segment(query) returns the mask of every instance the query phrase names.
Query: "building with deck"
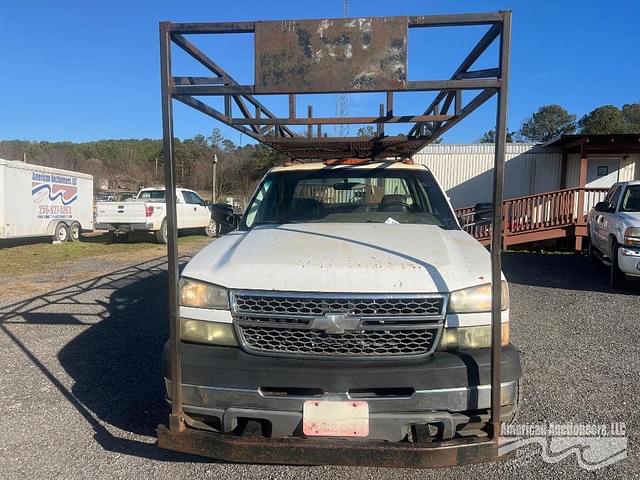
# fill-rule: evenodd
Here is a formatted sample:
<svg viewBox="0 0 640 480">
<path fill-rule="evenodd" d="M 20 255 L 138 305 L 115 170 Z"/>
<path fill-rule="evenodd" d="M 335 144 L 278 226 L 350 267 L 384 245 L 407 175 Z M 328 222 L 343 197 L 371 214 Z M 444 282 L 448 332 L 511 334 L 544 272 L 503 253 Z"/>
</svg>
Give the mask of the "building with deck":
<svg viewBox="0 0 640 480">
<path fill-rule="evenodd" d="M 567 237 L 575 238 L 575 249 L 581 249 L 586 232 L 585 214 L 603 197 L 610 186 L 619 181 L 640 179 L 640 134 L 576 135 L 559 136 L 543 144 L 512 143 L 506 145 L 505 198 L 503 209 L 504 221 L 503 246 Z M 489 225 L 478 223 L 475 213 L 476 204 L 490 201 L 492 193 L 494 144 L 435 144 L 426 147 L 413 157 L 414 162 L 427 165 L 440 181 L 462 219 L 465 228 L 482 241 L 488 240 Z"/>
</svg>

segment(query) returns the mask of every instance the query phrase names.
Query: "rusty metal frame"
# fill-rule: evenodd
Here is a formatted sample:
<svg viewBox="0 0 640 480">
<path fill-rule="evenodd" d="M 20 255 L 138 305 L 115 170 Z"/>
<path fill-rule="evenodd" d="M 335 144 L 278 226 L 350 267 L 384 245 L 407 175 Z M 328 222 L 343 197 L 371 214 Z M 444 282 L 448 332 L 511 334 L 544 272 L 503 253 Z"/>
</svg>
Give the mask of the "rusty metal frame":
<svg viewBox="0 0 640 480">
<path fill-rule="evenodd" d="M 455 27 L 486 25 L 488 29 L 448 80 L 406 81 L 404 85 L 386 91 L 388 101 L 380 106 L 378 116 L 341 118 L 331 117 L 313 118 L 311 105 L 306 118 L 297 117 L 296 108 L 296 91 L 289 91 L 289 116 L 277 117 L 255 97 L 255 85 L 241 85 L 183 35 L 254 33 L 256 22 L 198 23 L 160 22 L 161 85 L 168 237 L 168 291 L 171 369 L 171 410 L 168 428 L 162 425 L 158 428 L 158 444 L 164 448 L 240 462 L 315 464 L 321 463 L 423 467 L 452 465 L 497 459 L 500 430 L 501 257 L 502 209 L 507 113 L 507 102 L 511 33 L 511 11 L 488 13 L 405 17 L 408 28 Z M 235 438 L 186 428 L 181 389 L 181 358 L 179 333 L 178 266 L 172 100 L 177 100 L 261 142 L 266 143 L 286 154 L 285 144 L 296 137 L 290 125 L 307 125 L 307 137 L 313 137 L 313 126 L 321 137 L 321 125 L 359 123 L 377 125 L 378 135 L 366 138 L 374 144 L 377 138 L 391 141 L 394 137 L 384 137 L 384 125 L 388 123 L 413 123 L 405 140 L 412 140 L 413 153 L 432 142 L 495 95 L 497 95 L 493 201 L 494 207 L 491 243 L 492 291 L 491 402 L 490 435 L 488 439 L 463 439 L 424 445 L 412 444 L 403 445 L 300 439 L 255 439 Z M 432 91 L 440 92 L 422 114 L 399 116 L 393 114 L 393 94 L 397 91 L 407 92 Z M 171 45 L 179 47 L 214 74 L 210 77 L 176 77 L 171 72 Z M 471 70 L 476 61 L 496 39 L 499 43 L 498 65 L 494 68 Z M 224 96 L 224 113 L 210 106 L 194 96 Z M 464 90 L 480 90 L 468 103 L 463 104 Z M 234 117 L 232 103 L 239 109 L 242 117 Z M 259 91 L 259 95 L 283 93 Z M 342 93 L 321 90 L 321 93 Z M 354 89 L 346 93 L 362 92 Z"/>
</svg>

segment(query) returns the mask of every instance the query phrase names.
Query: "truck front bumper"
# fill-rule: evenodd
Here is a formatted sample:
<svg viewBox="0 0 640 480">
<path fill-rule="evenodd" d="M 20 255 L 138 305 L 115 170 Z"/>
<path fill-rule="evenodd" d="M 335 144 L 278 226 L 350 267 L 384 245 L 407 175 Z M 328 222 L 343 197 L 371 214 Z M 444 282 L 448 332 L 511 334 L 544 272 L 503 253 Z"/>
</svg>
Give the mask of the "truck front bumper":
<svg viewBox="0 0 640 480">
<path fill-rule="evenodd" d="M 263 425 L 262 433 L 274 437 L 301 436 L 303 403 L 309 400 L 331 400 L 335 401 L 364 400 L 369 404 L 369 439 L 397 442 L 406 439 L 413 425 L 429 425 L 437 438 L 447 440 L 462 430 L 469 433 L 476 432 L 490 419 L 490 348 L 455 352 L 437 352 L 427 359 L 406 361 L 372 361 L 308 360 L 259 356 L 248 354 L 237 348 L 209 346 L 182 343 L 183 407 L 195 427 L 212 429 L 225 433 L 234 431 L 249 420 L 254 420 Z M 501 390 L 502 418 L 507 421 L 518 407 L 518 382 L 521 372 L 518 352 L 512 345 L 502 348 L 501 373 L 502 385 Z M 163 353 L 163 367 L 168 397 L 170 392 L 168 343 Z"/>
<path fill-rule="evenodd" d="M 621 271 L 629 275 L 640 276 L 640 247 L 621 246 L 618 250 L 618 265 Z"/>
</svg>

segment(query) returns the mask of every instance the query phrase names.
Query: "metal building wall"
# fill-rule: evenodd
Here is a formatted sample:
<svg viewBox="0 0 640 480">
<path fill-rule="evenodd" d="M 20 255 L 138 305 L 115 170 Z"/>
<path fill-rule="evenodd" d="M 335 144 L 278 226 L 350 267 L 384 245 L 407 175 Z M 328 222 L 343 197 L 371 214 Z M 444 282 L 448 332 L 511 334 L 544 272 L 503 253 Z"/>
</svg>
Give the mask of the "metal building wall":
<svg viewBox="0 0 640 480">
<path fill-rule="evenodd" d="M 467 207 L 479 202 L 487 202 L 491 200 L 493 174 L 494 148 L 493 144 L 439 144 L 427 146 L 413 157 L 414 162 L 423 164 L 430 168 L 450 197 L 454 208 Z M 551 151 L 532 144 L 506 144 L 505 199 L 512 198 L 559 189 L 561 162 L 561 152 Z"/>
</svg>

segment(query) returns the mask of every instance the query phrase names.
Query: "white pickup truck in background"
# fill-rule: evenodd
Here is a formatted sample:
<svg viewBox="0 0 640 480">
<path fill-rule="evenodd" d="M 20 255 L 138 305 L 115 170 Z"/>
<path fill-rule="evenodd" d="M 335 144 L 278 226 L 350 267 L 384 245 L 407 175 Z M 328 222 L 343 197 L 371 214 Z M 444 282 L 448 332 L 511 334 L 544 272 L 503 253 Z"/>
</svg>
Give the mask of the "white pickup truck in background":
<svg viewBox="0 0 640 480">
<path fill-rule="evenodd" d="M 610 267 L 610 285 L 615 288 L 624 287 L 627 280 L 627 276 L 640 278 L 640 181 L 619 182 L 613 185 L 602 202 L 597 203 L 588 215 L 589 244 L 589 255 L 591 259 L 598 259 Z"/>
<path fill-rule="evenodd" d="M 161 243 L 166 243 L 167 239 L 165 188 L 145 188 L 140 190 L 136 197 L 123 202 L 104 201 L 96 203 L 96 228 L 111 231 L 114 235 L 127 237 L 131 231 L 143 231 L 155 233 L 157 241 Z M 216 232 L 216 223 L 212 220 L 210 210 L 206 203 L 195 191 L 179 188 L 176 191 L 177 222 L 179 230 L 192 229 L 200 229 L 209 236 L 214 236 Z"/>
</svg>

